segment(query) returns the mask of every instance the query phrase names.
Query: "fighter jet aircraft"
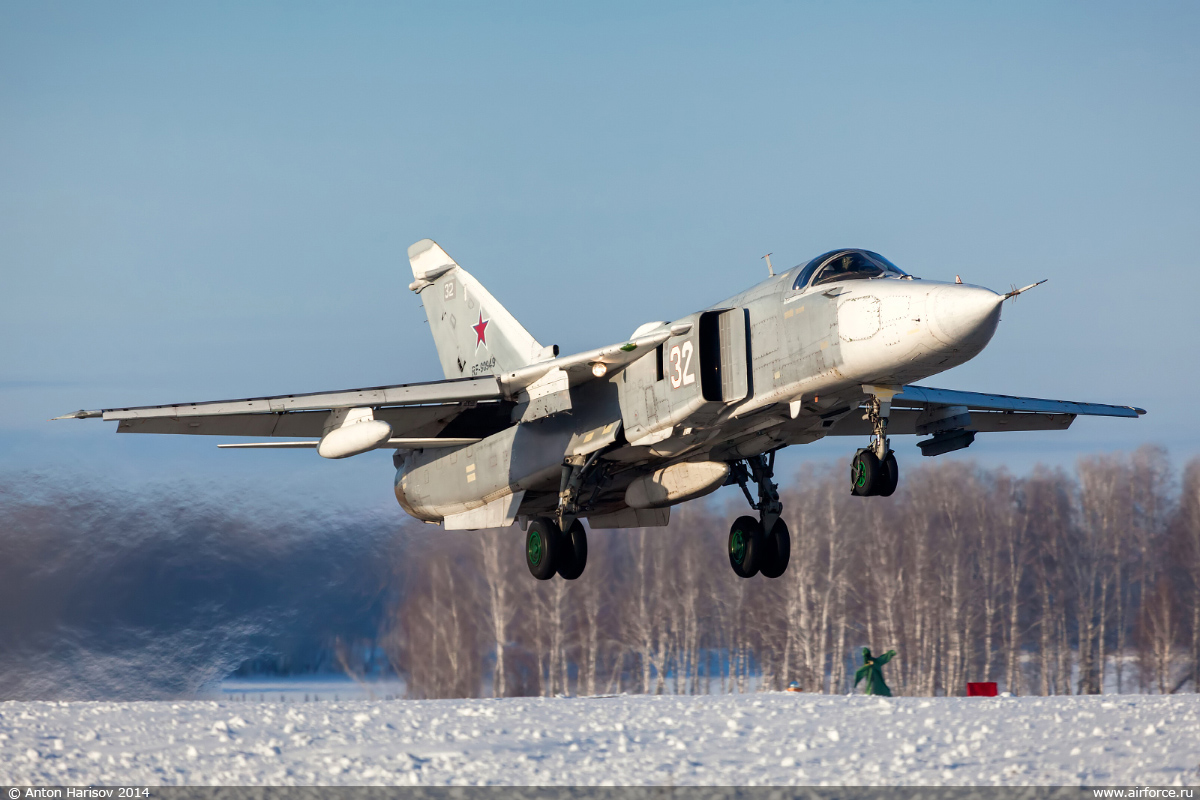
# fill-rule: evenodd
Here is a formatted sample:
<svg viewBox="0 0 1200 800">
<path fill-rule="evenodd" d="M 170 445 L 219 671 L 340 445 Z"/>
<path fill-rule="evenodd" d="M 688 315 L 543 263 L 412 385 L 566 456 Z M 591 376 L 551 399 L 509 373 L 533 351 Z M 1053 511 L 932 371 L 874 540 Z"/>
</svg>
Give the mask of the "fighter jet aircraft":
<svg viewBox="0 0 1200 800">
<path fill-rule="evenodd" d="M 435 382 L 225 401 L 81 411 L 61 417 L 114 420 L 120 433 L 158 433 L 256 437 L 267 441 L 218 445 L 231 448 L 314 448 L 323 458 L 347 458 L 378 448 L 394 449 L 395 497 L 408 515 L 450 529 L 506 528 L 516 521 L 525 532 L 527 567 L 537 579 L 579 579 L 588 560 L 585 518 L 592 529 L 665 526 L 673 506 L 736 483 L 754 512 L 732 522 L 727 556 L 737 576 L 778 578 L 789 565 L 790 537 L 773 471 L 779 449 L 840 435 L 867 440 L 851 457 L 847 489 L 861 497 L 892 495 L 900 475 L 890 436 L 916 434 L 924 457 L 969 447 L 978 433 L 1066 429 L 1078 415 L 1137 417 L 1143 409 L 937 389 L 912 384 L 965 362 L 982 352 L 998 327 L 1003 301 L 1037 285 L 1002 293 L 971 285 L 920 280 L 868 249 L 842 249 L 828 252 L 706 309 L 672 321 L 647 322 L 623 342 L 568 356 L 541 344 L 470 274 L 428 238 L 409 247 L 413 291 L 422 299 L 446 380 Z"/>
</svg>

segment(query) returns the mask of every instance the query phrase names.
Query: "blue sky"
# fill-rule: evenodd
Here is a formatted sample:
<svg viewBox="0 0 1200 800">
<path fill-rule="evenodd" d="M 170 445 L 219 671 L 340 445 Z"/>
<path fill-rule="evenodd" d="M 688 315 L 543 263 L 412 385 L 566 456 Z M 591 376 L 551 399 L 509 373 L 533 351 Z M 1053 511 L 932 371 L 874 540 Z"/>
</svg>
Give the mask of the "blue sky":
<svg viewBox="0 0 1200 800">
<path fill-rule="evenodd" d="M 179 479 L 341 503 L 390 505 L 391 467 L 384 452 L 330 464 L 309 453 L 220 453 L 211 438 L 113 436 L 110 423 L 45 421 L 73 409 L 307 391 L 435 379 L 441 376 L 404 254 L 408 243 L 431 236 L 480 279 L 541 340 L 569 352 L 619 340 L 644 321 L 679 317 L 763 278 L 762 253 L 784 268 L 837 246 L 868 246 L 916 275 L 1001 287 L 1051 279 L 1008 307 L 996 339 L 974 362 L 925 382 L 935 386 L 1138 405 L 1151 410 L 1141 421 L 1081 420 L 1068 433 L 982 436 L 965 455 L 1020 471 L 1040 460 L 1068 466 L 1082 454 L 1163 443 L 1179 461 L 1200 454 L 1200 434 L 1187 413 L 1197 392 L 1197 254 L 1200 250 L 1200 5 L 1183 3 L 595 4 L 5 4 L 0 14 L 0 469 L 103 475 L 124 485 Z M 835 439 L 789 455 L 789 462 L 848 458 L 855 442 Z M 911 464 L 920 458 L 910 439 L 898 451 Z"/>
</svg>

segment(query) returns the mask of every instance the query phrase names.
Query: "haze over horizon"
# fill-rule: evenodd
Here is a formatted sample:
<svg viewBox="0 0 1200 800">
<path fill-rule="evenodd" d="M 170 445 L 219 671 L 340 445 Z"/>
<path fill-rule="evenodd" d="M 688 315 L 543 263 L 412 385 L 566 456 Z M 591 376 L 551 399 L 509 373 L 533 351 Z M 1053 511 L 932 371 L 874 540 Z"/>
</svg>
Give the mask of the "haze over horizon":
<svg viewBox="0 0 1200 800">
<path fill-rule="evenodd" d="M 1141 406 L 1150 412 L 1139 420 L 1081 419 L 1067 432 L 984 435 L 958 457 L 1025 471 L 1038 462 L 1070 466 L 1079 456 L 1161 443 L 1177 465 L 1200 454 L 1200 432 L 1180 413 L 1200 387 L 1194 364 L 1200 235 L 1200 115 L 1198 111 L 1200 7 L 1187 3 L 864 6 L 683 4 L 578 6 L 216 4 L 199 6 L 7 4 L 0 13 L 0 473 L 101 474 L 131 487 L 177 480 L 296 498 L 298 503 L 395 508 L 388 452 L 328 463 L 310 452 L 218 452 L 217 437 L 115 437 L 112 423 L 45 421 L 73 409 L 240 397 L 433 380 L 442 377 L 404 253 L 412 241 L 433 237 L 541 340 L 568 353 L 622 340 L 644 321 L 679 317 L 765 278 L 764 252 L 780 270 L 840 245 L 876 249 L 916 276 L 1004 288 L 1051 279 L 1009 306 L 994 341 L 974 362 L 923 382 L 938 387 Z M 839 438 L 788 451 L 784 465 L 848 459 L 857 441 Z M 911 465 L 919 460 L 913 437 L 902 437 L 897 453 Z"/>
</svg>

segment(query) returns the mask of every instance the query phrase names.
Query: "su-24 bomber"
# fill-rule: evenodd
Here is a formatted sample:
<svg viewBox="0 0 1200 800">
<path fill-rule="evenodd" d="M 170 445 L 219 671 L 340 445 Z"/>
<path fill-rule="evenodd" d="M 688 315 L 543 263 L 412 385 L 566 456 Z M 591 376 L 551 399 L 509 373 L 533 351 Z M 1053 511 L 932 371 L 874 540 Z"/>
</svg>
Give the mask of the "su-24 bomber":
<svg viewBox="0 0 1200 800">
<path fill-rule="evenodd" d="M 896 490 L 900 474 L 889 437 L 916 433 L 923 456 L 936 456 L 970 446 L 978 433 L 1066 429 L 1078 415 L 1133 417 L 1146 413 L 1138 408 L 952 391 L 912 384 L 972 359 L 988 344 L 998 325 L 1004 301 L 1038 284 L 1001 294 L 978 286 L 916 279 L 874 252 L 858 249 L 833 250 L 684 319 L 642 324 L 627 341 L 568 356 L 540 344 L 482 285 L 430 239 L 409 247 L 413 290 L 422 300 L 446 380 L 441 381 L 239 400 L 80 411 L 57 419 L 98 417 L 118 422 L 118 432 L 256 437 L 267 441 L 218 445 L 231 448 L 315 448 L 323 458 L 346 458 L 378 448 L 394 449 L 395 496 L 406 513 L 449 530 L 509 527 L 515 520 L 525 532 L 527 567 L 537 579 L 579 579 L 588 560 L 585 518 L 592 529 L 665 526 L 673 506 L 736 483 L 755 513 L 733 521 L 728 540 L 729 563 L 738 576 L 779 578 L 789 565 L 790 537 L 773 472 L 776 451 L 831 436 L 860 437 L 868 442 L 851 457 L 849 488 L 855 496 L 889 496 Z"/>
</svg>

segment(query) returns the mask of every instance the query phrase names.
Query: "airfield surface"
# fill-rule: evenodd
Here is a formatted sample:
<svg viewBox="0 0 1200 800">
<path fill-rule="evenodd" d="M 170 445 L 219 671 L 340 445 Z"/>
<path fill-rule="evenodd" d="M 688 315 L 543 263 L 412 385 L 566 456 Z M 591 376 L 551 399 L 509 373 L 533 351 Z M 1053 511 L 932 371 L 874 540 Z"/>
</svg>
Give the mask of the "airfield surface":
<svg viewBox="0 0 1200 800">
<path fill-rule="evenodd" d="M 759 785 L 768 784 L 1101 784 L 1200 785 L 1200 699 L 1195 695 L 996 698 L 879 698 L 770 693 L 732 696 L 575 698 L 432 701 L 207 702 L 0 702 L 0 785 L 95 784 L 427 784 L 667 784 Z"/>
</svg>

